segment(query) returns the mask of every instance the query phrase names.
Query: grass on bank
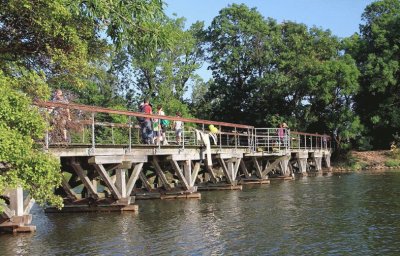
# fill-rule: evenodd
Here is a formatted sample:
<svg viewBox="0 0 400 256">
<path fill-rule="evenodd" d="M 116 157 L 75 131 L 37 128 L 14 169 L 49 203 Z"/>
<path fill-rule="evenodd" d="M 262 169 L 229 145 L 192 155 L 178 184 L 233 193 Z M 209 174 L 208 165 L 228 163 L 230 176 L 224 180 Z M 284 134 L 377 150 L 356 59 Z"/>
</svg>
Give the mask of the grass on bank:
<svg viewBox="0 0 400 256">
<path fill-rule="evenodd" d="M 400 149 L 396 148 L 394 149 L 392 149 L 389 153 L 388 151 L 387 155 L 389 159 L 384 162 L 385 166 L 390 167 L 400 167 Z"/>
<path fill-rule="evenodd" d="M 363 169 L 368 166 L 368 163 L 365 162 L 358 159 L 351 154 L 351 152 L 349 152 L 344 155 L 340 156 L 338 160 L 337 161 L 336 168 L 340 168 L 353 171 L 358 171 Z"/>
<path fill-rule="evenodd" d="M 340 156 L 336 159 L 336 163 L 335 167 L 339 169 L 343 169 L 351 171 L 358 171 L 363 169 L 376 168 L 382 168 L 386 167 L 391 168 L 395 168 L 400 167 L 400 149 L 396 148 L 386 152 L 383 154 L 376 151 L 368 152 L 369 157 L 364 157 L 359 154 L 350 151 Z M 374 152 L 377 155 L 374 158 Z"/>
</svg>

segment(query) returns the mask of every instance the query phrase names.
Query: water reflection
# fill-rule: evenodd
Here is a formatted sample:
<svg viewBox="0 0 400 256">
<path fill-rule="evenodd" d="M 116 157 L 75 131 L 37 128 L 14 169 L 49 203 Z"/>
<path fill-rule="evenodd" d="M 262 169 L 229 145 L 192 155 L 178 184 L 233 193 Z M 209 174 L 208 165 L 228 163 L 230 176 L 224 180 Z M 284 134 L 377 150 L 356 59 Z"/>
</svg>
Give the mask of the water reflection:
<svg viewBox="0 0 400 256">
<path fill-rule="evenodd" d="M 276 182 L 266 185 L 245 187 L 243 191 L 225 191 L 203 192 L 201 200 L 139 201 L 140 214 L 124 213 L 45 214 L 38 206 L 33 209 L 34 223 L 38 230 L 35 234 L 0 235 L 0 255 L 222 255 L 324 255 L 375 254 L 396 255 L 400 247 L 400 185 L 400 172 L 386 172 L 379 175 L 372 173 L 353 174 L 327 177 L 308 177 L 292 181 Z"/>
</svg>

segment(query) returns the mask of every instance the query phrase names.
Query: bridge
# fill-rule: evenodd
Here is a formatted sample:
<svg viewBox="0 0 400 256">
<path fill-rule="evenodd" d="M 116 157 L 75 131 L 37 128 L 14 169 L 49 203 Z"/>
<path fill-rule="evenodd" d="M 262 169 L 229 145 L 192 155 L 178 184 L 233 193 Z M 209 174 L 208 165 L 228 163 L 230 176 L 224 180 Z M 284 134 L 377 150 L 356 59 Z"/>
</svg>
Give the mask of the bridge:
<svg viewBox="0 0 400 256">
<path fill-rule="evenodd" d="M 323 167 L 330 167 L 331 139 L 326 135 L 315 134 L 291 131 L 286 128 L 258 128 L 248 125 L 180 117 L 151 115 L 137 112 L 119 110 L 76 104 L 70 104 L 51 102 L 39 102 L 35 104 L 41 108 L 50 124 L 44 140 L 40 142 L 45 150 L 59 159 L 63 176 L 62 186 L 54 191 L 64 199 L 64 206 L 62 210 L 48 206 L 45 212 L 116 211 L 138 211 L 138 207 L 134 204 L 135 200 L 150 199 L 201 198 L 201 190 L 222 190 L 241 189 L 244 184 L 268 184 L 271 179 L 292 179 L 296 175 L 305 175 L 321 171 Z M 24 198 L 22 188 L 7 191 L 11 203 L 4 206 L 6 210 L 0 217 L 0 228 L 13 230 L 15 232 L 31 231 L 35 228 L 29 225 L 32 218 L 29 211 L 34 201 L 28 197 Z M 157 145 L 141 145 L 140 126 L 137 117 L 144 117 L 156 120 L 182 121 L 184 125 L 181 142 L 176 142 L 174 131 L 166 131 L 166 141 Z M 67 126 L 69 136 L 67 141 L 62 140 L 63 127 L 57 127 L 57 122 L 47 114 L 55 109 L 69 110 L 72 120 Z M 219 130 L 212 133 L 208 129 L 209 124 L 214 126 Z"/>
</svg>

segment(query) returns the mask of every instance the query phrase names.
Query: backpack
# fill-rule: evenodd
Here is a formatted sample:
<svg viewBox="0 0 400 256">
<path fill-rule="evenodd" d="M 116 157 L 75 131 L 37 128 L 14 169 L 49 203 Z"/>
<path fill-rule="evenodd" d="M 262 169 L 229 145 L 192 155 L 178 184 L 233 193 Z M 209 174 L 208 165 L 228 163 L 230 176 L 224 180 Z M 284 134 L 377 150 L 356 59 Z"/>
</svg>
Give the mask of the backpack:
<svg viewBox="0 0 400 256">
<path fill-rule="evenodd" d="M 136 119 L 137 119 L 139 123 L 141 123 L 145 121 L 145 117 L 136 117 Z M 140 105 L 139 108 L 138 112 L 143 113 L 144 113 L 144 105 Z"/>
<path fill-rule="evenodd" d="M 163 119 L 160 121 L 161 125 L 161 126 L 166 127 L 168 127 L 170 122 L 171 121 Z"/>
</svg>

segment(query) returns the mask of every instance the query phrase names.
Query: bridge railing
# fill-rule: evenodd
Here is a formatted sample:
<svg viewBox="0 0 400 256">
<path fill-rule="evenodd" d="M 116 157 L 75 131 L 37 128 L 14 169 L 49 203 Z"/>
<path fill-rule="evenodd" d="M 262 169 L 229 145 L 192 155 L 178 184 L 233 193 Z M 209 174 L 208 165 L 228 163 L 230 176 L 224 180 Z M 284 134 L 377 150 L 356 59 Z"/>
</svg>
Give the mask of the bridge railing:
<svg viewBox="0 0 400 256">
<path fill-rule="evenodd" d="M 139 112 L 120 110 L 91 106 L 70 103 L 52 102 L 35 102 L 37 106 L 41 107 L 50 125 L 44 142 L 46 149 L 53 145 L 70 144 L 82 144 L 91 146 L 93 149 L 97 146 L 103 145 L 117 145 L 124 146 L 131 149 L 132 145 L 143 144 L 141 137 L 141 125 L 136 117 L 142 117 L 157 121 L 160 125 L 160 120 L 179 121 L 183 122 L 183 129 L 180 144 L 176 140 L 175 131 L 173 131 L 171 126 L 167 128 L 166 137 L 169 145 L 176 145 L 183 148 L 192 145 L 199 145 L 203 143 L 199 138 L 199 132 L 209 135 L 211 139 L 211 146 L 216 147 L 245 147 L 252 151 L 253 145 L 254 128 L 253 126 L 189 118 L 184 118 L 175 116 L 163 116 L 146 114 Z M 66 114 L 68 112 L 72 120 L 67 120 Z M 209 125 L 213 125 L 214 131 L 209 131 Z M 161 148 L 162 142 L 157 145 Z M 66 135 L 64 131 L 68 131 Z"/>
<path fill-rule="evenodd" d="M 332 147 L 332 141 L 330 136 L 325 134 L 316 134 L 306 133 L 293 131 L 290 133 L 291 137 L 291 144 L 290 146 L 291 150 L 330 150 Z"/>
<path fill-rule="evenodd" d="M 260 151 L 272 153 L 287 151 L 290 149 L 290 130 L 285 128 L 255 128 L 255 137 L 254 135 L 255 143 L 255 151 Z"/>
<path fill-rule="evenodd" d="M 331 146 L 331 139 L 328 135 L 294 132 L 284 128 L 256 128 L 246 125 L 172 116 L 147 115 L 143 113 L 76 104 L 70 104 L 55 102 L 38 102 L 35 104 L 41 107 L 50 125 L 44 143 L 46 148 L 54 144 L 81 144 L 88 145 L 94 148 L 101 145 L 118 145 L 131 149 L 132 145 L 144 144 L 141 137 L 141 126 L 136 117 L 150 118 L 160 123 L 160 119 L 169 120 L 171 124 L 167 127 L 166 138 L 169 145 L 176 145 L 183 148 L 187 146 L 197 146 L 205 143 L 199 139 L 199 132 L 209 135 L 211 146 L 222 148 L 226 147 L 245 148 L 253 152 L 261 151 L 271 153 L 292 150 L 329 150 Z M 177 142 L 175 132 L 170 125 L 175 121 L 182 121 L 183 127 L 181 141 Z M 60 118 L 60 113 L 65 113 L 68 108 L 72 120 L 66 120 L 66 116 Z M 63 138 L 63 130 L 67 130 L 67 138 Z M 156 146 L 160 147 L 165 143 L 161 142 Z"/>
</svg>

